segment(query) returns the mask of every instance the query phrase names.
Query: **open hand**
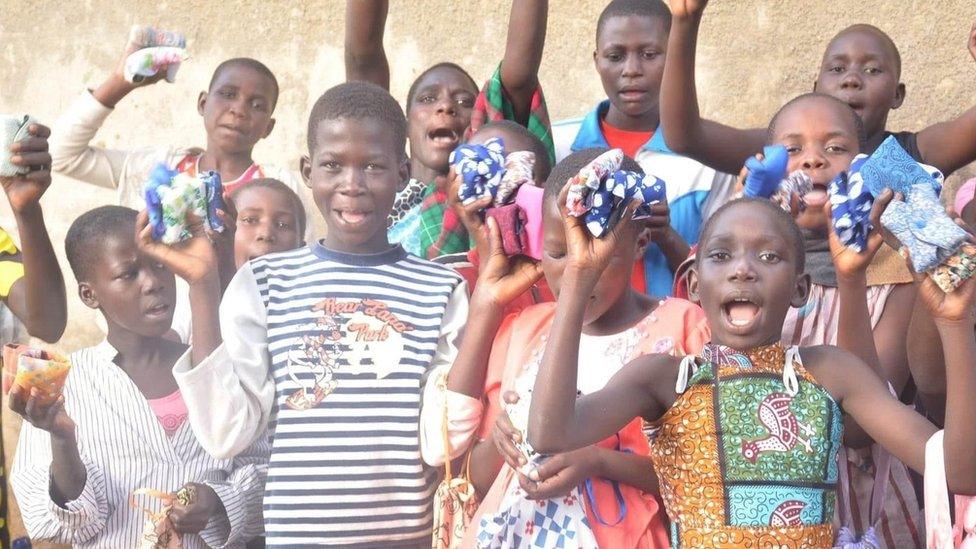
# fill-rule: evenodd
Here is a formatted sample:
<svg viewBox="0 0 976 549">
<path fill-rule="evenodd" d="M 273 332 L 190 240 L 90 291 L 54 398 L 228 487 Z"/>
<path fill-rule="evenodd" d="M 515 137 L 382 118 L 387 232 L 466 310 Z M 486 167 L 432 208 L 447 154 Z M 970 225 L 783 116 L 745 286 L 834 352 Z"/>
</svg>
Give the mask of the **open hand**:
<svg viewBox="0 0 976 549">
<path fill-rule="evenodd" d="M 885 241 L 886 231 L 881 224 L 880 217 L 894 197 L 891 189 L 886 189 L 875 199 L 870 215 L 872 229 L 868 236 L 865 249 L 860 252 L 845 246 L 839 239 L 832 226 L 828 227 L 828 240 L 834 266 L 839 278 L 849 278 L 865 273 L 877 252 Z M 832 204 L 828 201 L 824 206 L 824 214 L 827 219 L 832 219 Z"/>
<path fill-rule="evenodd" d="M 221 501 L 213 489 L 209 485 L 194 483 L 188 483 L 183 488 L 189 488 L 191 495 L 189 504 L 185 505 L 177 499 L 174 503 L 168 517 L 177 532 L 184 534 L 197 534 L 204 529 L 215 514 L 225 512 Z"/>
<path fill-rule="evenodd" d="M 632 236 L 632 232 L 639 229 L 639 224 L 633 222 L 634 215 L 641 202 L 640 198 L 633 198 L 620 213 L 615 213 L 611 221 L 613 227 L 600 238 L 593 237 L 586 228 L 583 217 L 568 216 L 565 205 L 570 183 L 566 183 L 557 199 L 564 222 L 566 234 L 567 256 L 568 266 L 581 271 L 588 271 L 598 277 L 609 263 L 616 250 L 618 243 L 624 240 L 625 235 Z"/>
<path fill-rule="evenodd" d="M 520 487 L 525 491 L 528 498 L 537 500 L 565 496 L 587 478 L 596 475 L 599 465 L 599 449 L 591 446 L 569 452 L 558 454 L 550 457 L 527 476 L 519 473 Z"/>
<path fill-rule="evenodd" d="M 495 219 L 488 218 L 487 222 L 489 246 L 489 254 L 487 259 L 482 258 L 478 279 L 471 302 L 479 301 L 498 307 L 503 307 L 528 290 L 542 277 L 543 272 L 539 262 L 522 255 L 511 257 L 505 256 L 500 230 Z"/>
<path fill-rule="evenodd" d="M 11 410 L 18 414 L 35 427 L 48 432 L 54 437 L 62 439 L 72 437 L 75 432 L 75 424 L 65 411 L 63 395 L 49 405 L 44 405 L 36 388 L 28 389 L 15 384 L 8 394 L 8 404 Z"/>
<path fill-rule="evenodd" d="M 178 276 L 192 284 L 217 274 L 217 254 L 206 233 L 203 220 L 195 215 L 187 216 L 192 239 L 173 245 L 168 245 L 152 239 L 152 227 L 149 223 L 148 213 L 145 209 L 139 213 L 136 224 L 136 242 L 139 249 L 148 256 L 163 264 Z"/>
<path fill-rule="evenodd" d="M 9 147 L 12 153 L 11 164 L 22 167 L 27 167 L 31 169 L 27 174 L 0 178 L 0 183 L 3 187 L 11 206 L 12 210 L 16 213 L 22 212 L 26 209 L 37 206 L 41 197 L 49 186 L 51 182 L 51 167 L 52 159 L 48 149 L 48 138 L 50 134 L 50 128 L 33 122 L 28 129 L 30 137 L 14 143 Z"/>
<path fill-rule="evenodd" d="M 482 263 L 489 256 L 490 246 L 482 211 L 492 205 L 492 199 L 489 195 L 464 206 L 459 197 L 458 191 L 463 180 L 462 176 L 451 167 L 448 177 L 447 192 L 447 204 L 454 211 L 469 234 L 475 241 L 475 248 Z"/>
</svg>

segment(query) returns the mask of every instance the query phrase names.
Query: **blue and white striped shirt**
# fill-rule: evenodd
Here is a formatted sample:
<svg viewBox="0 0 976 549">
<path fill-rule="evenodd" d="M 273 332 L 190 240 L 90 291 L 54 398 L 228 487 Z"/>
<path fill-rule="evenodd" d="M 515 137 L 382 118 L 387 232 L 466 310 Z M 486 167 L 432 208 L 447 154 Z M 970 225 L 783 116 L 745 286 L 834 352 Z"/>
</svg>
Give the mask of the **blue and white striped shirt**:
<svg viewBox="0 0 976 549">
<path fill-rule="evenodd" d="M 466 290 L 459 275 L 442 266 L 408 255 L 398 246 L 377 255 L 342 254 L 316 244 L 302 249 L 265 256 L 242 267 L 228 288 L 221 306 L 221 325 L 224 344 L 193 370 L 176 373 L 195 429 L 214 451 L 232 453 L 272 421 L 274 436 L 264 503 L 265 527 L 268 547 L 357 544 L 390 547 L 398 543 L 429 543 L 435 473 L 421 463 L 419 421 L 424 382 L 432 369 L 452 363 L 457 353 L 455 341 L 467 316 Z"/>
<path fill-rule="evenodd" d="M 10 479 L 28 533 L 32 539 L 69 543 L 76 547 L 113 549 L 136 546 L 144 529 L 145 517 L 141 511 L 129 506 L 129 495 L 140 487 L 174 493 L 189 481 L 206 484 L 214 489 L 226 509 L 227 520 L 213 519 L 199 535 L 183 535 L 183 546 L 188 549 L 208 547 L 243 547 L 245 541 L 261 534 L 261 500 L 269 446 L 266 439 L 259 440 L 235 459 L 214 459 L 201 447 L 188 423 L 184 423 L 172 437 L 168 437 L 145 397 L 126 373 L 112 362 L 118 353 L 106 340 L 99 345 L 70 354 L 71 367 L 64 389 L 66 411 L 75 423 L 80 456 L 87 472 L 86 484 L 78 498 L 61 508 L 50 497 L 51 441 L 48 433 L 23 422 Z M 178 360 L 178 365 L 189 366 L 189 350 Z M 161 504 L 157 501 L 152 511 L 158 511 Z"/>
</svg>

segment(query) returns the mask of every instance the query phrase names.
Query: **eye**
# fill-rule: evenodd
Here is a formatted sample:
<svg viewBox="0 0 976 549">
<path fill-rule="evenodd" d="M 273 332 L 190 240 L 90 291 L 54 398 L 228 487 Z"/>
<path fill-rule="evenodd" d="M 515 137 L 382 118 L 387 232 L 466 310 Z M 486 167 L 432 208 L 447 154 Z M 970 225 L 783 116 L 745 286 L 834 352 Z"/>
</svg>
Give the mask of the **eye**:
<svg viewBox="0 0 976 549">
<path fill-rule="evenodd" d="M 561 259 L 565 257 L 565 250 L 553 250 L 555 251 L 545 250 L 546 255 L 555 260 Z"/>
<path fill-rule="evenodd" d="M 833 66 L 829 68 L 827 72 L 834 73 L 840 73 L 844 71 L 844 67 L 840 66 Z"/>
<path fill-rule="evenodd" d="M 785 147 L 787 151 L 790 155 L 798 153 L 801 151 L 801 147 L 794 145 L 787 145 Z"/>
<path fill-rule="evenodd" d="M 847 153 L 847 148 L 841 145 L 833 144 L 828 146 L 824 149 L 828 152 L 838 154 Z"/>
<path fill-rule="evenodd" d="M 617 62 L 622 61 L 623 57 L 620 52 L 612 51 L 605 54 L 605 58 L 612 62 Z"/>
<path fill-rule="evenodd" d="M 336 170 L 340 169 L 339 163 L 333 160 L 325 160 L 320 163 L 320 167 L 321 167 L 327 170 Z"/>
<path fill-rule="evenodd" d="M 291 227 L 290 223 L 285 222 L 283 221 L 279 221 L 276 225 L 277 228 L 284 230 L 290 229 Z"/>
<path fill-rule="evenodd" d="M 712 260 L 717 261 L 724 261 L 730 259 L 731 256 L 727 251 L 718 250 L 709 253 L 707 257 Z"/>
<path fill-rule="evenodd" d="M 236 92 L 235 92 L 231 90 L 221 90 L 219 93 L 220 96 L 226 99 L 232 99 L 236 96 Z"/>
<path fill-rule="evenodd" d="M 883 72 L 880 68 L 874 67 L 868 67 L 864 69 L 864 73 L 871 75 L 877 75 L 882 73 Z"/>
<path fill-rule="evenodd" d="M 775 263 L 779 261 L 781 257 L 777 253 L 769 251 L 765 251 L 760 253 L 758 257 L 761 261 L 769 263 Z"/>
<path fill-rule="evenodd" d="M 432 95 L 428 94 L 426 94 L 417 98 L 417 102 L 420 103 L 432 103 L 436 101 L 436 97 Z"/>
<path fill-rule="evenodd" d="M 365 169 L 369 171 L 378 171 L 382 170 L 386 167 L 385 166 L 379 163 L 373 162 L 371 162 L 366 164 Z"/>
<path fill-rule="evenodd" d="M 137 272 L 133 269 L 128 269 L 116 276 L 116 279 L 125 280 L 130 280 L 136 278 Z"/>
<path fill-rule="evenodd" d="M 659 55 L 659 53 L 655 51 L 645 51 L 642 56 L 646 59 L 651 60 L 656 59 Z"/>
<path fill-rule="evenodd" d="M 459 97 L 455 100 L 458 105 L 465 108 L 473 108 L 475 100 L 475 98 L 470 96 L 465 96 Z"/>
<path fill-rule="evenodd" d="M 241 222 L 245 224 L 252 224 L 257 223 L 258 219 L 254 216 L 249 215 L 242 218 L 241 217 Z"/>
<path fill-rule="evenodd" d="M 254 101 L 251 105 L 253 109 L 260 111 L 264 111 L 267 109 L 266 104 L 262 101 Z"/>
</svg>

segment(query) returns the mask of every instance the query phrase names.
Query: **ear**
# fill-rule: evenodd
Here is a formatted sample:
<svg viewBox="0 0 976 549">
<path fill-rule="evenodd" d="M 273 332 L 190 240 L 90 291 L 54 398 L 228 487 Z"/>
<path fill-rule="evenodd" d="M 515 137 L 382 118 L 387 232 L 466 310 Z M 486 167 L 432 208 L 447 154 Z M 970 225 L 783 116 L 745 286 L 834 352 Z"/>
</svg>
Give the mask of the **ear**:
<svg viewBox="0 0 976 549">
<path fill-rule="evenodd" d="M 687 273 L 687 285 L 689 301 L 700 305 L 699 284 L 699 280 L 697 272 L 697 266 L 692 264 Z"/>
<path fill-rule="evenodd" d="M 311 161 L 308 155 L 303 155 L 300 160 L 300 171 L 304 182 L 307 187 L 311 188 L 310 179 L 311 165 Z"/>
<path fill-rule="evenodd" d="M 813 84 L 812 92 L 817 92 L 818 80 L 815 80 Z"/>
<path fill-rule="evenodd" d="M 896 88 L 894 101 L 892 105 L 892 109 L 898 109 L 903 103 L 906 96 L 907 91 L 905 83 L 899 83 Z"/>
<path fill-rule="evenodd" d="M 82 302 L 88 307 L 92 309 L 98 309 L 100 306 L 97 296 L 94 290 L 88 282 L 78 282 L 78 294 Z"/>
<path fill-rule="evenodd" d="M 401 185 L 405 184 L 409 180 L 410 176 L 410 168 L 409 159 L 405 155 L 400 164 L 398 170 L 399 179 Z"/>
<path fill-rule="evenodd" d="M 198 104 L 197 106 L 199 115 L 203 116 L 207 99 L 208 97 L 208 92 L 204 91 L 199 93 L 198 100 Z"/>
<path fill-rule="evenodd" d="M 598 51 L 595 49 L 594 49 L 592 55 L 593 63 L 595 68 L 597 64 L 598 55 Z"/>
<path fill-rule="evenodd" d="M 805 305 L 809 296 L 811 285 L 811 280 L 810 275 L 804 273 L 797 278 L 793 293 L 790 302 L 791 307 L 795 308 L 799 308 Z"/>
<path fill-rule="evenodd" d="M 262 137 L 262 139 L 267 138 L 272 132 L 275 127 L 276 123 L 276 119 L 272 118 L 269 121 L 267 128 Z"/>
</svg>

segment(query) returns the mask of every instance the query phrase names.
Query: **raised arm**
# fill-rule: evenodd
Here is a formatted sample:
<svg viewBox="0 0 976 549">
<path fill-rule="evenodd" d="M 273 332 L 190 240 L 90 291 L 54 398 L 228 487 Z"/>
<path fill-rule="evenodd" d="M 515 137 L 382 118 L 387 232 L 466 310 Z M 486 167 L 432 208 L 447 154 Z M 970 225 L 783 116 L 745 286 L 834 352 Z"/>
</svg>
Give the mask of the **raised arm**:
<svg viewBox="0 0 976 549">
<path fill-rule="evenodd" d="M 29 128 L 30 137 L 11 146 L 13 164 L 33 168 L 27 175 L 0 179 L 16 219 L 22 247 L 20 260 L 23 266 L 23 275 L 10 288 L 5 301 L 15 316 L 23 322 L 29 334 L 52 343 L 60 339 L 66 324 L 66 297 L 64 281 L 50 238 L 47 232 L 39 199 L 51 183 L 50 158 L 47 139 L 51 131 L 43 125 L 35 124 Z"/>
<path fill-rule="evenodd" d="M 673 151 L 690 157 L 721 172 L 738 173 L 747 158 L 761 150 L 767 139 L 765 129 L 743 130 L 702 119 L 699 110 L 695 80 L 695 62 L 698 31 L 707 0 L 676 0 L 671 3 L 673 19 L 669 40 L 661 92 L 661 123 L 667 145 Z"/>
<path fill-rule="evenodd" d="M 976 159 L 976 105 L 955 119 L 938 123 L 921 130 L 917 135 L 917 145 L 924 162 L 934 166 L 942 171 L 946 176 Z M 971 55 L 976 61 L 976 24 L 975 22 L 968 36 L 967 46 Z"/>
<path fill-rule="evenodd" d="M 383 44 L 384 29 L 389 7 L 389 0 L 347 0 L 346 11 L 344 54 L 347 81 L 363 81 L 373 83 L 389 90 L 390 82 L 390 70 Z"/>
<path fill-rule="evenodd" d="M 547 28 L 548 0 L 513 0 L 510 15 L 505 53 L 501 65 L 501 74 L 502 84 L 512 103 L 517 123 L 526 125 L 531 109 L 531 100 L 539 86 L 538 73 L 541 64 Z"/>
</svg>

